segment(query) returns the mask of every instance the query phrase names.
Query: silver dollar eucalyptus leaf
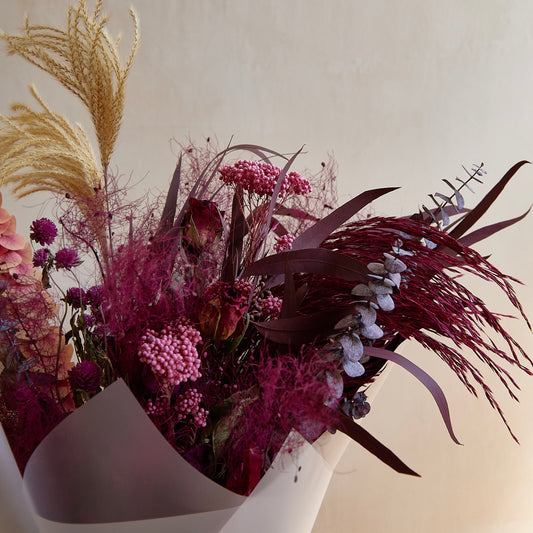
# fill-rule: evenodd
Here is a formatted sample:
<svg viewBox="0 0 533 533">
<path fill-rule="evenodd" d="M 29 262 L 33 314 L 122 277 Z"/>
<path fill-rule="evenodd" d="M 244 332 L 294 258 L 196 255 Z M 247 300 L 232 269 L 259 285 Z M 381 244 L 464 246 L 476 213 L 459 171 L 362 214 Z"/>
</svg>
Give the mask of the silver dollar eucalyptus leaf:
<svg viewBox="0 0 533 533">
<path fill-rule="evenodd" d="M 363 345 L 358 335 L 354 333 L 346 334 L 341 336 L 339 340 L 343 351 L 344 359 L 349 361 L 356 362 L 362 357 L 364 349 Z"/>
<path fill-rule="evenodd" d="M 368 305 L 365 303 L 359 303 L 354 306 L 361 317 L 361 322 L 363 326 L 368 327 L 375 323 L 377 316 L 376 309 L 372 306 Z"/>
<path fill-rule="evenodd" d="M 371 325 L 373 326 L 362 328 L 361 333 L 362 335 L 371 340 L 375 340 L 380 338 L 383 336 L 383 332 L 380 327 L 375 324 Z"/>
<path fill-rule="evenodd" d="M 364 374 L 365 370 L 363 365 L 356 361 L 356 362 L 351 361 L 345 358 L 343 361 L 343 366 L 344 370 L 348 376 L 353 377 L 358 377 Z"/>
<path fill-rule="evenodd" d="M 391 311 L 393 310 L 395 306 L 394 302 L 392 298 L 389 294 L 385 294 L 387 295 L 377 295 L 376 297 L 378 305 L 380 306 L 383 311 Z"/>
</svg>

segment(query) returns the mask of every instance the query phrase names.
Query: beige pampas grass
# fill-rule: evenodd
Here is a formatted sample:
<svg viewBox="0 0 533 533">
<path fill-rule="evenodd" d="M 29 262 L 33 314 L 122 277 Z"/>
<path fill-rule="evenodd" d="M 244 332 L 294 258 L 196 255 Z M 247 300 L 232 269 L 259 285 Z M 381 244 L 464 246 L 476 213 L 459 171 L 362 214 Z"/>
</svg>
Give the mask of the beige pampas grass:
<svg viewBox="0 0 533 533">
<path fill-rule="evenodd" d="M 68 193 L 74 198 L 81 197 L 92 197 L 96 188 L 102 187 L 101 172 L 86 134 L 80 125 L 73 127 L 62 115 L 52 112 L 44 103 L 33 86 L 29 89 L 41 107 L 41 111 L 36 111 L 25 105 L 18 103 L 11 106 L 12 115 L 8 117 L 0 116 L 0 183 L 12 186 L 14 193 L 20 198 L 39 191 L 48 191 L 62 196 Z"/>
<path fill-rule="evenodd" d="M 103 172 L 107 171 L 122 119 L 124 106 L 125 81 L 131 67 L 138 41 L 138 24 L 134 12 L 130 10 L 134 26 L 134 39 L 129 55 L 124 65 L 121 62 L 118 51 L 119 40 L 113 41 L 104 28 L 108 18 L 101 16 L 101 0 L 98 1 L 92 16 L 88 13 L 85 0 L 80 0 L 77 7 L 70 6 L 68 13 L 67 29 L 63 30 L 50 26 L 42 26 L 30 25 L 27 18 L 22 36 L 3 34 L 2 38 L 7 44 L 8 53 L 17 54 L 48 73 L 79 98 L 89 111 L 95 129 Z"/>
<path fill-rule="evenodd" d="M 0 185 L 10 185 L 18 198 L 40 191 L 47 191 L 57 195 L 71 197 L 82 215 L 105 260 L 108 256 L 110 243 L 106 240 L 105 227 L 111 223 L 102 218 L 108 207 L 108 169 L 122 120 L 125 97 L 125 82 L 133 61 L 138 42 L 138 23 L 134 12 L 130 10 L 134 28 L 134 37 L 127 61 L 122 65 L 118 51 L 119 39 L 113 41 L 104 28 L 108 19 L 101 14 L 102 1 L 98 0 L 93 15 L 88 14 L 85 0 L 80 0 L 77 7 L 69 6 L 66 31 L 50 26 L 30 25 L 27 18 L 22 35 L 1 34 L 0 38 L 6 42 L 8 53 L 18 55 L 48 73 L 79 98 L 89 111 L 98 143 L 100 164 L 98 163 L 83 127 L 71 125 L 65 117 L 49 110 L 32 85 L 29 89 L 41 108 L 37 111 L 24 104 L 12 104 L 10 116 L 0 115 Z"/>
</svg>

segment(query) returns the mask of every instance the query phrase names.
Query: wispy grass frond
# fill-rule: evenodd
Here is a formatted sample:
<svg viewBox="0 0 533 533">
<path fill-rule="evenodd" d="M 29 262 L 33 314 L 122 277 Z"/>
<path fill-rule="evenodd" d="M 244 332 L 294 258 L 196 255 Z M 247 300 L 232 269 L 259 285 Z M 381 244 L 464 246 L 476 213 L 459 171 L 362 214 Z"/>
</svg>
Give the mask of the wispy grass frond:
<svg viewBox="0 0 533 533">
<path fill-rule="evenodd" d="M 125 95 L 125 81 L 131 67 L 138 41 L 138 23 L 134 12 L 130 10 L 134 28 L 134 36 L 132 46 L 126 62 L 122 64 L 118 51 L 119 40 L 113 40 L 104 29 L 108 18 L 101 15 L 101 0 L 98 1 L 92 16 L 88 13 L 85 0 L 80 0 L 78 7 L 70 6 L 69 10 L 66 31 L 50 26 L 30 25 L 27 18 L 23 35 L 9 35 L 4 33 L 1 37 L 6 41 L 9 53 L 19 55 L 48 73 L 79 98 L 87 108 L 91 116 L 98 142 L 102 167 L 106 171 L 115 145 L 123 114 Z"/>
<path fill-rule="evenodd" d="M 78 125 L 72 126 L 65 117 L 50 110 L 37 93 L 34 87 L 30 87 L 30 91 L 40 105 L 42 110 L 36 111 L 24 104 L 17 103 L 11 106 L 12 113 L 9 117 L 0 115 L 0 184 L 12 186 L 14 193 L 20 198 L 39 191 L 47 191 L 63 196 L 67 193 L 73 197 L 92 197 L 101 185 L 101 171 L 97 162 L 85 131 Z"/>
</svg>

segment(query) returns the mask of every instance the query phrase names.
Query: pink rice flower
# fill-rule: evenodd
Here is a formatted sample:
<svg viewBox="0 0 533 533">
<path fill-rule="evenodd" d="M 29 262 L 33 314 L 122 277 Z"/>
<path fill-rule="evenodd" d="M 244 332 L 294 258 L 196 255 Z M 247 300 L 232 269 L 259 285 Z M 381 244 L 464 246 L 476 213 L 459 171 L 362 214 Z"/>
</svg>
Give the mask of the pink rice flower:
<svg viewBox="0 0 533 533">
<path fill-rule="evenodd" d="M 260 298 L 256 300 L 256 304 L 260 309 L 260 315 L 261 319 L 268 317 L 272 319 L 277 318 L 281 312 L 282 302 L 281 298 L 269 294 L 266 298 Z"/>
<path fill-rule="evenodd" d="M 178 420 L 182 420 L 188 416 L 192 417 L 194 424 L 198 427 L 205 427 L 207 424 L 207 419 L 208 411 L 200 406 L 200 402 L 202 401 L 202 394 L 196 389 L 188 389 L 178 398 L 176 407 L 177 417 Z"/>
<path fill-rule="evenodd" d="M 276 242 L 274 246 L 274 250 L 278 253 L 292 249 L 292 244 L 295 240 L 295 236 L 291 234 L 287 233 L 276 238 Z"/>
<path fill-rule="evenodd" d="M 200 369 L 200 359 L 196 346 L 201 340 L 200 332 L 185 318 L 181 318 L 173 324 L 165 327 L 159 332 L 149 329 L 142 335 L 138 351 L 139 359 L 150 366 L 155 375 L 166 385 L 177 385 L 188 380 L 195 381 L 201 376 Z"/>
<path fill-rule="evenodd" d="M 275 187 L 281 172 L 279 167 L 264 162 L 241 160 L 233 165 L 229 165 L 219 168 L 220 178 L 225 184 L 232 185 L 237 185 L 250 193 L 254 193 L 261 196 L 272 196 Z M 295 194 L 308 194 L 311 190 L 311 186 L 308 180 L 302 177 L 296 172 L 288 172 L 284 178 L 279 195 L 283 198 L 287 193 L 291 192 Z"/>
</svg>

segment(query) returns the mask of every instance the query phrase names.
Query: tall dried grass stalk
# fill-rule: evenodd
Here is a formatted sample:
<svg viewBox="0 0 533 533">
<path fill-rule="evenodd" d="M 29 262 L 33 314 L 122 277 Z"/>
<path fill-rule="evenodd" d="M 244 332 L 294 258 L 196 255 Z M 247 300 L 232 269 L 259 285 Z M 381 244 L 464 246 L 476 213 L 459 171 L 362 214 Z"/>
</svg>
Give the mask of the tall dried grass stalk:
<svg viewBox="0 0 533 533">
<path fill-rule="evenodd" d="M 38 94 L 35 88 L 31 86 L 30 91 L 42 108 L 36 111 L 24 104 L 16 103 L 11 106 L 12 116 L 0 116 L 0 183 L 12 186 L 15 194 L 20 198 L 39 191 L 47 191 L 63 196 L 68 192 L 73 198 L 82 197 L 93 197 L 95 189 L 101 187 L 101 171 L 97 162 L 85 131 L 78 124 L 74 127 L 60 114 L 52 112 L 45 104 Z"/>
<path fill-rule="evenodd" d="M 138 21 L 132 9 L 130 12 L 134 27 L 134 36 L 129 55 L 124 65 L 121 62 L 118 51 L 119 39 L 113 41 L 104 28 L 108 18 L 101 15 L 102 1 L 98 0 L 92 16 L 88 13 L 85 0 L 80 0 L 78 7 L 70 6 L 68 13 L 67 27 L 66 31 L 50 26 L 30 25 L 27 18 L 22 36 L 3 34 L 2 39 L 7 42 L 8 53 L 19 55 L 57 79 L 62 85 L 78 97 L 88 109 L 95 129 L 104 175 L 107 170 L 117 137 L 123 114 L 125 95 L 125 81 L 131 67 L 138 42 Z"/>
</svg>

